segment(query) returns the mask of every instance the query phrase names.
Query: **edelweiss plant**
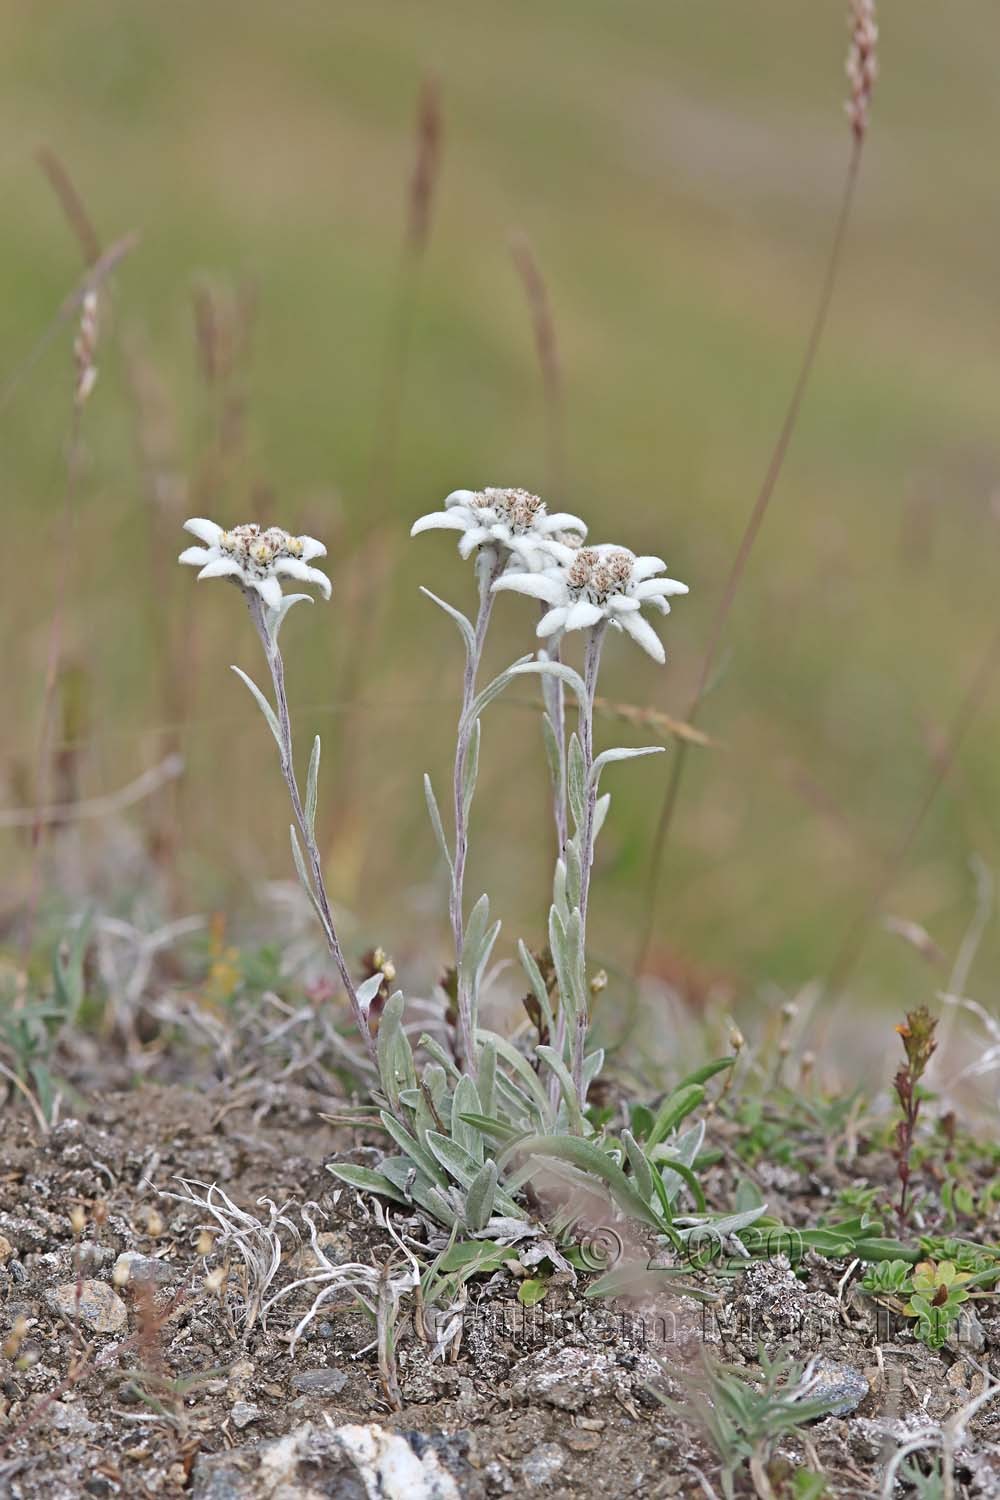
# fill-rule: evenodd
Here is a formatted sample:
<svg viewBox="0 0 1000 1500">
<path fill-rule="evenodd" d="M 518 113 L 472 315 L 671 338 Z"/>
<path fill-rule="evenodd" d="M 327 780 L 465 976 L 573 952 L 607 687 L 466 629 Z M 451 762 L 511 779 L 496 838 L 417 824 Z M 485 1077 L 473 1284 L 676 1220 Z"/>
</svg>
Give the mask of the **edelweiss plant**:
<svg viewBox="0 0 1000 1500">
<path fill-rule="evenodd" d="M 371 1006 L 386 978 L 382 970 L 355 986 L 338 938 L 314 834 L 320 742 L 314 742 L 304 799 L 296 775 L 279 634 L 287 609 L 308 595 L 282 593 L 284 576 L 316 584 L 329 595 L 329 580 L 309 563 L 325 553 L 319 541 L 246 525 L 228 532 L 204 519 L 186 523 L 205 546 L 188 549 L 180 560 L 200 566 L 202 577 L 227 577 L 240 588 L 254 620 L 272 679 L 274 705 L 238 667 L 274 734 L 293 811 L 291 838 L 296 869 L 315 909 L 377 1078 L 378 1119 L 397 1149 L 377 1169 L 332 1165 L 341 1180 L 418 1210 L 450 1231 L 510 1244 L 543 1232 L 526 1203 L 525 1187 L 544 1158 L 558 1182 L 593 1193 L 596 1182 L 624 1214 L 640 1219 L 683 1254 L 687 1228 L 673 1228 L 674 1201 L 687 1193 L 701 1230 L 711 1223 L 693 1166 L 703 1139 L 704 1124 L 680 1132 L 684 1119 L 703 1100 L 706 1080 L 732 1060 L 715 1063 L 688 1079 L 655 1111 L 633 1112 L 632 1129 L 612 1135 L 587 1112 L 588 1092 L 604 1061 L 592 1042 L 586 937 L 593 850 L 610 803 L 599 782 L 607 765 L 663 748 L 594 750 L 594 706 L 602 649 L 609 627 L 624 630 L 659 662 L 664 649 L 641 612 L 646 603 L 667 614 L 669 597 L 687 592 L 685 585 L 663 576 L 665 564 L 616 545 L 585 546 L 586 526 L 573 514 L 550 514 L 541 498 L 520 489 L 457 490 L 412 530 L 458 530 L 460 554 L 475 561 L 479 605 L 474 619 L 425 590 L 459 629 L 466 653 L 453 771 L 450 839 L 428 775 L 424 784 L 431 821 L 450 876 L 449 909 L 455 953 L 456 1025 L 451 1049 L 425 1034 L 419 1070 L 404 1023 L 404 996 L 397 989 L 379 1011 Z M 479 1012 L 486 971 L 500 931 L 485 893 L 466 910 L 464 886 L 470 816 L 476 785 L 483 713 L 513 680 L 531 674 L 542 679 L 545 735 L 552 773 L 557 849 L 548 927 L 550 955 L 537 956 L 518 944 L 534 1000 L 535 1037 L 528 1049 L 480 1025 Z M 481 686 L 478 678 L 495 596 L 501 590 L 527 594 L 544 607 L 535 631 L 545 644 Z M 583 634 L 583 674 L 559 659 L 564 638 L 577 630 Z M 577 702 L 577 726 L 567 737 L 564 692 Z M 575 1221 L 572 1201 L 554 1215 L 564 1235 Z M 454 1271 L 463 1253 L 456 1245 L 448 1263 Z"/>
<path fill-rule="evenodd" d="M 354 984 L 337 935 L 315 835 L 321 741 L 316 735 L 309 764 L 305 799 L 301 796 L 295 767 L 283 661 L 279 645 L 280 628 L 289 610 L 298 602 L 312 602 L 310 594 L 283 594 L 280 579 L 287 576 L 317 585 L 328 600 L 332 589 L 328 576 L 308 562 L 327 553 L 324 545 L 309 536 L 294 536 L 276 526 L 263 530 L 252 522 L 227 530 L 207 519 L 192 518 L 184 526 L 206 545 L 187 548 L 179 557 L 179 562 L 200 567 L 199 578 L 226 577 L 240 586 L 263 647 L 275 695 L 274 708 L 254 681 L 236 665 L 232 669 L 250 689 L 278 745 L 281 768 L 291 800 L 294 819 L 289 831 L 296 870 L 318 918 L 370 1059 L 376 1062 L 376 1051 L 366 1012 L 385 977 L 381 971 L 359 987 Z"/>
</svg>

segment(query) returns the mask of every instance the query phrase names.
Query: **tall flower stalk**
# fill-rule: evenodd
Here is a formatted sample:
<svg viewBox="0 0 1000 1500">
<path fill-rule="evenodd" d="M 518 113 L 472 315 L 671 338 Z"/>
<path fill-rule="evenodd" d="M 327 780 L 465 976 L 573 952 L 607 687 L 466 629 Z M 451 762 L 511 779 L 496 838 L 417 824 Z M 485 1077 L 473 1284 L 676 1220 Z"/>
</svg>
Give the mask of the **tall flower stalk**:
<svg viewBox="0 0 1000 1500">
<path fill-rule="evenodd" d="M 378 1068 L 378 1052 L 368 1019 L 368 1008 L 383 979 L 381 972 L 359 987 L 355 986 L 337 933 L 315 833 L 321 743 L 318 735 L 313 742 L 305 798 L 300 791 L 295 769 L 292 730 L 278 633 L 290 608 L 312 596 L 282 593 L 280 578 L 287 576 L 317 585 L 328 598 L 332 589 L 325 573 L 309 565 L 312 559 L 324 556 L 327 548 L 310 537 L 295 537 L 275 526 L 264 530 L 250 523 L 228 531 L 206 519 L 196 518 L 184 523 L 203 545 L 188 547 L 178 560 L 200 569 L 198 578 L 227 577 L 240 586 L 262 645 L 274 692 L 274 708 L 254 681 L 238 667 L 232 667 L 254 696 L 277 744 L 282 774 L 288 789 L 294 820 L 289 831 L 297 873 L 319 921 L 369 1059 Z"/>
<path fill-rule="evenodd" d="M 609 544 L 572 548 L 550 545 L 551 564 L 535 571 L 508 570 L 493 586 L 539 599 L 546 608 L 537 626 L 537 635 L 558 646 L 564 634 L 578 630 L 585 632 L 583 677 L 562 662 L 558 651 L 543 651 L 535 662 L 516 665 L 511 674 L 535 672 L 573 690 L 579 706 L 578 729 L 570 738 L 566 762 L 566 801 L 574 824 L 573 833 L 562 842 L 557 859 L 549 926 L 549 944 L 558 982 L 560 1004 L 554 1030 L 555 1054 L 569 1069 L 577 1120 L 582 1120 L 589 1084 L 602 1063 L 599 1051 L 587 1056 L 586 1046 L 590 1028 L 590 993 L 587 977 L 587 922 L 595 843 L 610 802 L 599 794 L 600 775 L 607 763 L 663 750 L 661 745 L 638 750 L 621 748 L 594 755 L 593 719 L 602 650 L 609 625 L 631 636 L 656 662 L 666 659 L 661 641 L 642 614 L 644 604 L 668 614 L 670 597 L 687 593 L 686 584 L 660 576 L 666 565 L 657 557 L 637 556 L 627 549 Z M 557 1075 L 550 1086 L 553 1097 L 566 1086 Z"/>
<path fill-rule="evenodd" d="M 464 908 L 464 886 L 469 840 L 468 835 L 474 777 L 477 770 L 480 732 L 478 717 L 473 713 L 480 666 L 493 606 L 493 586 L 506 564 L 506 558 L 489 548 L 477 558 L 479 604 L 472 639 L 467 648 L 463 684 L 462 706 L 458 726 L 453 782 L 453 808 L 455 837 L 449 908 L 454 947 L 461 1051 L 463 1059 L 474 1076 L 476 1072 L 476 1053 L 472 1001 L 468 976 L 463 971 L 465 919 Z M 470 753 L 476 764 L 470 768 Z"/>
<path fill-rule="evenodd" d="M 480 694 L 477 682 L 493 606 L 494 590 L 508 569 L 524 569 L 534 575 L 552 563 L 554 549 L 572 550 L 560 536 L 580 541 L 587 531 L 580 518 L 566 514 L 550 515 L 542 499 L 522 489 L 487 488 L 480 491 L 456 490 L 446 498 L 443 510 L 423 515 L 412 527 L 411 536 L 433 529 L 459 532 L 458 550 L 463 559 L 474 556 L 480 600 L 474 625 L 464 614 L 426 589 L 422 591 L 452 619 L 462 634 L 466 655 L 453 776 L 454 846 L 449 847 L 429 776 L 425 776 L 425 793 L 434 829 L 450 872 L 449 912 L 455 956 L 455 978 L 460 1060 L 474 1079 L 477 1075 L 477 995 L 482 972 L 481 954 L 468 961 L 464 888 L 469 842 L 469 819 L 478 771 L 481 711 L 508 679 L 505 673 Z M 488 907 L 483 896 L 468 919 L 469 928 L 476 921 L 477 947 L 487 929 Z M 559 830 L 559 788 L 556 784 L 556 817 Z"/>
<path fill-rule="evenodd" d="M 588 632 L 585 651 L 584 683 L 586 694 L 580 713 L 580 739 L 582 751 L 585 793 L 580 905 L 583 944 L 585 950 L 589 893 L 594 854 L 595 832 L 595 819 L 598 796 L 597 784 L 594 778 L 593 729 L 594 708 L 601 655 L 607 628 L 607 620 L 602 620 Z"/>
<path fill-rule="evenodd" d="M 376 1063 L 376 1051 L 367 1016 L 347 965 L 336 929 L 324 877 L 322 859 L 315 835 L 315 792 L 312 785 L 314 774 L 310 766 L 310 786 L 304 803 L 301 796 L 295 771 L 291 724 L 286 691 L 284 663 L 278 640 L 278 622 L 271 622 L 268 609 L 258 591 L 247 589 L 245 593 L 249 611 L 263 648 L 274 691 L 277 725 L 277 740 L 281 769 L 290 797 L 295 823 L 291 831 L 296 864 L 300 866 L 301 856 L 295 836 L 296 828 L 304 851 L 308 881 L 302 881 L 311 897 L 331 955 L 345 989 L 355 1022 L 370 1058 Z M 316 737 L 313 756 L 318 771 L 320 741 Z"/>
</svg>

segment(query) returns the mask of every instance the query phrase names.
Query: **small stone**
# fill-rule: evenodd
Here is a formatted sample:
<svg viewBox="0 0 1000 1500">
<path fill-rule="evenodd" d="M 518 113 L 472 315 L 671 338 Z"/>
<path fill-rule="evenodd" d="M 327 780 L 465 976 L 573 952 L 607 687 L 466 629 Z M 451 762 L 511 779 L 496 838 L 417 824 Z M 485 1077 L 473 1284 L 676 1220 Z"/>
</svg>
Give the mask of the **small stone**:
<svg viewBox="0 0 1000 1500">
<path fill-rule="evenodd" d="M 983 1326 L 975 1311 L 967 1307 L 963 1307 L 945 1341 L 945 1347 L 956 1354 L 963 1355 L 969 1352 L 980 1353 L 986 1345 L 986 1335 Z"/>
<path fill-rule="evenodd" d="M 10 1260 L 14 1253 L 14 1247 L 6 1236 L 0 1233 L 0 1264 L 5 1264 Z"/>
<path fill-rule="evenodd" d="M 545 1443 L 537 1446 L 523 1461 L 521 1465 L 522 1478 L 527 1486 L 534 1488 L 547 1484 L 559 1471 L 565 1463 L 565 1455 L 558 1443 Z"/>
<path fill-rule="evenodd" d="M 252 1403 L 244 1401 L 239 1401 L 234 1404 L 231 1413 L 232 1421 L 237 1428 L 242 1429 L 259 1419 L 260 1414 L 260 1408 Z"/>
<path fill-rule="evenodd" d="M 375 1424 L 324 1427 L 305 1422 L 270 1443 L 250 1444 L 217 1454 L 200 1454 L 193 1469 L 190 1494 L 193 1500 L 274 1500 L 275 1495 L 297 1496 L 304 1500 L 336 1495 L 339 1500 L 364 1500 L 377 1495 L 382 1500 L 460 1500 L 459 1487 L 450 1472 L 443 1466 L 430 1442 L 418 1453 L 407 1438 Z"/>
<path fill-rule="evenodd" d="M 854 1367 L 821 1356 L 812 1361 L 809 1399 L 822 1399 L 834 1402 L 831 1408 L 833 1415 L 842 1416 L 852 1413 L 870 1393 L 869 1382 L 863 1373 Z"/>
<path fill-rule="evenodd" d="M 313 1369 L 297 1372 L 292 1378 L 292 1388 L 297 1394 L 338 1395 L 347 1384 L 347 1375 L 341 1370 L 334 1367 Z"/>
<path fill-rule="evenodd" d="M 127 1318 L 126 1305 L 108 1284 L 95 1280 L 84 1280 L 79 1283 L 75 1281 L 62 1284 L 46 1295 L 46 1300 L 51 1309 L 73 1322 L 77 1319 L 97 1333 L 115 1333 L 125 1325 Z"/>
<path fill-rule="evenodd" d="M 112 1277 L 116 1286 L 134 1286 L 140 1283 L 151 1283 L 157 1286 L 163 1286 L 173 1281 L 176 1269 L 168 1262 L 156 1257 L 147 1256 L 135 1251 L 127 1251 L 118 1256 L 112 1272 Z"/>
<path fill-rule="evenodd" d="M 601 1445 L 601 1440 L 598 1434 L 584 1430 L 571 1430 L 563 1435 L 563 1442 L 572 1452 L 581 1453 L 595 1452 Z"/>
<path fill-rule="evenodd" d="M 59 1431 L 71 1436 L 83 1438 L 91 1437 L 96 1431 L 96 1427 L 83 1406 L 78 1402 L 57 1402 L 52 1403 L 48 1410 L 48 1418 L 50 1425 Z"/>
</svg>

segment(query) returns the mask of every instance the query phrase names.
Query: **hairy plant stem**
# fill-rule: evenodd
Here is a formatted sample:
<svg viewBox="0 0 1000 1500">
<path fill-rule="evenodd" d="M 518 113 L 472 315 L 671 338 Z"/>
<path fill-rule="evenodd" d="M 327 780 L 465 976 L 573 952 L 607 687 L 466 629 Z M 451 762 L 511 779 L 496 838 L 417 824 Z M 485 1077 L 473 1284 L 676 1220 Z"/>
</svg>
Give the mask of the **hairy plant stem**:
<svg viewBox="0 0 1000 1500">
<path fill-rule="evenodd" d="M 565 716 L 565 686 L 562 679 L 544 673 L 541 680 L 543 699 L 553 730 L 557 753 L 557 764 L 553 787 L 553 813 L 556 837 L 556 858 L 563 857 L 567 839 Z M 552 643 L 546 648 L 549 660 L 558 665 L 561 661 L 561 636 L 557 635 Z M 540 614 L 544 617 L 550 606 L 543 601 Z"/>
<path fill-rule="evenodd" d="M 318 913 L 329 950 L 346 991 L 354 1019 L 371 1060 L 377 1069 L 377 1050 L 337 935 L 324 877 L 320 852 L 315 837 L 306 817 L 295 774 L 291 727 L 285 684 L 283 659 L 277 640 L 268 627 L 264 603 L 257 591 L 246 589 L 245 595 L 249 610 L 262 644 L 272 680 L 280 737 L 279 746 L 281 769 L 289 794 L 296 824 L 303 843 Z"/>
<path fill-rule="evenodd" d="M 750 513 L 713 622 L 687 720 L 693 726 L 714 672 L 724 631 L 752 549 L 762 525 L 781 472 L 829 314 L 848 227 L 862 155 L 863 137 L 854 139 L 830 254 L 816 311 L 792 394 L 760 489 Z M 677 746 L 653 842 L 644 925 L 634 967 L 635 977 L 641 975 L 649 954 L 667 841 L 679 797 L 689 744 L 683 738 Z"/>
<path fill-rule="evenodd" d="M 579 728 L 585 779 L 584 817 L 581 840 L 580 942 L 584 956 L 587 950 L 587 919 L 590 881 L 594 852 L 594 828 L 598 788 L 593 782 L 593 716 L 601 654 L 608 623 L 602 620 L 588 632 L 585 650 L 584 680 L 586 692 L 586 705 L 581 707 Z M 582 1109 L 586 1102 L 583 1079 L 586 1041 L 589 1027 L 589 1007 L 585 1006 L 578 1015 L 573 1043 L 572 1075 Z"/>
<path fill-rule="evenodd" d="M 462 706 L 459 720 L 454 767 L 453 802 L 455 841 L 449 909 L 455 953 L 460 1042 L 462 1061 L 474 1079 L 477 1073 L 474 1023 L 470 986 L 462 971 L 464 936 L 464 882 L 468 848 L 468 820 L 465 803 L 465 779 L 469 753 L 475 724 L 471 717 L 484 645 L 493 607 L 492 586 L 503 570 L 507 558 L 498 552 L 490 562 L 482 553 L 477 561 L 480 595 L 472 650 L 467 650 L 464 674 Z"/>
</svg>

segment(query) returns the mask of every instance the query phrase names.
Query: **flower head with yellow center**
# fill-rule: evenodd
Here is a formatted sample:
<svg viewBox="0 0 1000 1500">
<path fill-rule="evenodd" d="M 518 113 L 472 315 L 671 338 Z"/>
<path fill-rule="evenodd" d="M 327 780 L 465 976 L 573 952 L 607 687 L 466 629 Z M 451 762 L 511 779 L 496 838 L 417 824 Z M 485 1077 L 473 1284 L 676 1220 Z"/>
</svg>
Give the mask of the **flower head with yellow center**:
<svg viewBox="0 0 1000 1500">
<path fill-rule="evenodd" d="M 564 546 L 586 537 L 586 526 L 579 518 L 568 513 L 549 514 L 542 498 L 523 489 L 489 487 L 479 491 L 457 490 L 446 496 L 443 510 L 427 514 L 414 523 L 410 536 L 432 529 L 451 529 L 461 533 L 457 548 L 464 559 L 478 550 L 488 550 L 516 565 L 535 572 L 551 563 L 550 543 L 558 537 Z"/>
<path fill-rule="evenodd" d="M 536 626 L 538 637 L 547 638 L 572 630 L 589 629 L 604 620 L 624 630 L 655 660 L 662 663 L 666 658 L 662 643 L 640 612 L 644 603 L 669 614 L 669 597 L 688 593 L 688 586 L 675 579 L 655 576 L 665 571 L 666 564 L 658 557 L 637 556 L 627 549 L 609 544 L 571 548 L 552 540 L 548 546 L 554 562 L 538 571 L 508 571 L 493 584 L 494 589 L 515 591 L 538 599 L 551 606 Z"/>
<path fill-rule="evenodd" d="M 310 560 L 326 555 L 326 546 L 310 536 L 295 536 L 278 527 L 262 528 L 252 522 L 227 530 L 205 518 L 192 518 L 185 522 L 185 528 L 205 545 L 188 547 L 178 558 L 181 563 L 200 567 L 198 578 L 231 577 L 244 588 L 256 590 L 270 609 L 280 608 L 283 596 L 280 579 L 288 577 L 318 586 L 326 598 L 330 598 L 331 586 L 328 577 L 319 569 L 309 566 Z"/>
</svg>

